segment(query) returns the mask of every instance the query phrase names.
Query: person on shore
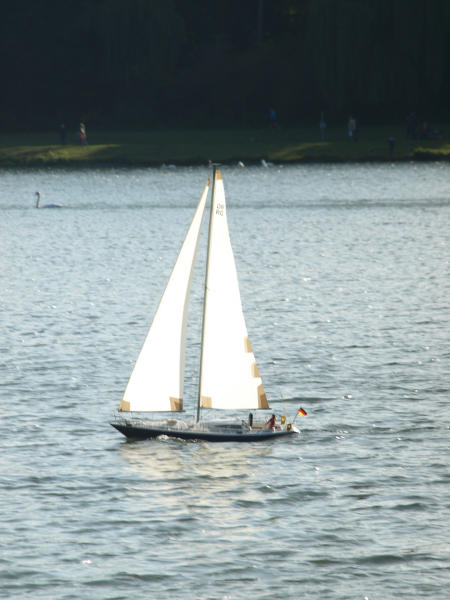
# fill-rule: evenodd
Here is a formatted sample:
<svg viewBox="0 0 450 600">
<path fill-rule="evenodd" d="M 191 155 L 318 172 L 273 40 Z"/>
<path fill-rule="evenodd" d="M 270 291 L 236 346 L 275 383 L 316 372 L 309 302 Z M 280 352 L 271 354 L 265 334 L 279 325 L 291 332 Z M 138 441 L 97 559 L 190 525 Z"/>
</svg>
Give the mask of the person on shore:
<svg viewBox="0 0 450 600">
<path fill-rule="evenodd" d="M 321 111 L 320 116 L 319 129 L 320 127 L 320 137 L 321 141 L 324 141 L 325 139 L 325 134 L 326 124 L 325 120 L 324 113 L 325 112 Z"/>
<path fill-rule="evenodd" d="M 407 130 L 406 135 L 407 139 L 411 139 L 416 140 L 417 136 L 418 120 L 415 112 L 411 112 L 407 117 Z"/>
<path fill-rule="evenodd" d="M 389 154 L 392 158 L 393 155 L 395 142 L 395 137 L 391 136 L 387 139 L 389 148 Z"/>
<path fill-rule="evenodd" d="M 420 139 L 428 139 L 430 134 L 430 131 L 428 123 L 425 120 L 422 124 L 420 132 Z"/>
<path fill-rule="evenodd" d="M 359 119 L 357 118 L 355 118 L 355 124 L 353 137 L 353 141 L 356 142 L 359 140 L 359 128 L 360 130 L 359 123 Z"/>
<path fill-rule="evenodd" d="M 350 115 L 348 122 L 348 135 L 350 139 L 350 140 L 355 141 L 356 126 L 356 122 L 354 117 Z"/>
<path fill-rule="evenodd" d="M 87 138 L 86 127 L 84 123 L 82 121 L 80 124 L 79 137 L 80 145 L 87 145 Z"/>
<path fill-rule="evenodd" d="M 278 122 L 276 109 L 274 108 L 270 108 L 269 111 L 269 116 L 270 126 L 273 128 L 277 128 L 278 126 Z"/>
<path fill-rule="evenodd" d="M 64 123 L 63 122 L 60 126 L 60 132 L 59 130 L 60 136 L 60 140 L 62 145 L 66 145 L 67 133 L 66 127 Z"/>
</svg>

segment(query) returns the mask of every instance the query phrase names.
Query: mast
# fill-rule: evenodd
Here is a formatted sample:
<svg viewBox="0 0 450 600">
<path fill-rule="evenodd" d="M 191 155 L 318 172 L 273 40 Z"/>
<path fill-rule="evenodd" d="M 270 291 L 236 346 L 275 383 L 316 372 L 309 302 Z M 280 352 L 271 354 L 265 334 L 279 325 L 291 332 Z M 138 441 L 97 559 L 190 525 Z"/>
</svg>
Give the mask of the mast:
<svg viewBox="0 0 450 600">
<path fill-rule="evenodd" d="M 207 289 L 209 266 L 209 261 L 211 242 L 211 234 L 212 230 L 213 214 L 215 190 L 216 171 L 218 164 L 212 164 L 213 170 L 212 187 L 209 224 L 207 253 L 206 262 L 205 276 L 204 297 L 203 302 L 202 325 L 201 347 L 200 362 L 198 389 L 198 395 L 196 417 L 196 422 L 199 422 L 200 415 L 201 395 L 201 384 L 202 380 L 203 358 L 204 342 L 205 332 L 205 320 L 207 300 Z"/>
</svg>

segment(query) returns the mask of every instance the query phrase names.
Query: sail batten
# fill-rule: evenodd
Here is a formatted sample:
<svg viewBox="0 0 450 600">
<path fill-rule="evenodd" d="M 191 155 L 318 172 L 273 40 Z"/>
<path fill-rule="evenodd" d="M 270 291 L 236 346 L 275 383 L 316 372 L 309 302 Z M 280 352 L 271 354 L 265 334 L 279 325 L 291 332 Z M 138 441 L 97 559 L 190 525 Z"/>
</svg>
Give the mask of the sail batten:
<svg viewBox="0 0 450 600">
<path fill-rule="evenodd" d="M 183 398 L 187 319 L 189 295 L 203 216 L 209 188 L 209 179 L 201 197 L 158 308 L 127 385 L 119 410 L 124 411 L 180 411 L 183 407 Z"/>
</svg>

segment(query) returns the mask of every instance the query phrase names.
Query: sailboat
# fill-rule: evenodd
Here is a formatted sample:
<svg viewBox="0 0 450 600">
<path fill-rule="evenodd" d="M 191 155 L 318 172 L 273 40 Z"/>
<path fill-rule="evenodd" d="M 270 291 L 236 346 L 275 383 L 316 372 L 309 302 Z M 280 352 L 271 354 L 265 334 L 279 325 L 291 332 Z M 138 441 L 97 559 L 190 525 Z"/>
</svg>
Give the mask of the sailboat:
<svg viewBox="0 0 450 600">
<path fill-rule="evenodd" d="M 204 419 L 205 410 L 249 411 L 268 410 L 269 405 L 248 335 L 243 313 L 236 267 L 229 234 L 224 186 L 220 170 L 213 166 L 213 174 L 203 307 L 201 349 L 197 403 L 195 413 L 189 421 L 184 418 L 183 399 L 188 306 L 193 272 L 210 184 L 208 179 L 163 295 L 127 385 L 119 407 L 119 416 L 110 424 L 129 439 L 142 439 L 165 436 L 194 440 L 250 442 L 299 433 L 294 421 L 288 424 L 285 416 L 281 416 L 277 424 L 274 413 L 268 421 L 255 419 L 252 411 L 244 419 L 237 417 L 213 420 Z M 141 413 L 170 413 L 170 418 L 158 419 L 141 418 Z M 183 418 L 172 414 L 181 412 Z"/>
</svg>

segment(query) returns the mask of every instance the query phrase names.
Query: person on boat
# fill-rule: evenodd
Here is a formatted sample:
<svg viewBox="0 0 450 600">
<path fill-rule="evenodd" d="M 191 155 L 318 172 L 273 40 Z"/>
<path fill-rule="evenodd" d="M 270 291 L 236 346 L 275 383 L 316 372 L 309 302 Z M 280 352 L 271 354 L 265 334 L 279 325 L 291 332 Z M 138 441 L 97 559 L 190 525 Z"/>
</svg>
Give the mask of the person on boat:
<svg viewBox="0 0 450 600">
<path fill-rule="evenodd" d="M 265 424 L 265 428 L 271 430 L 275 429 L 276 419 L 276 418 L 275 414 L 272 414 L 270 418 L 267 420 Z"/>
</svg>

